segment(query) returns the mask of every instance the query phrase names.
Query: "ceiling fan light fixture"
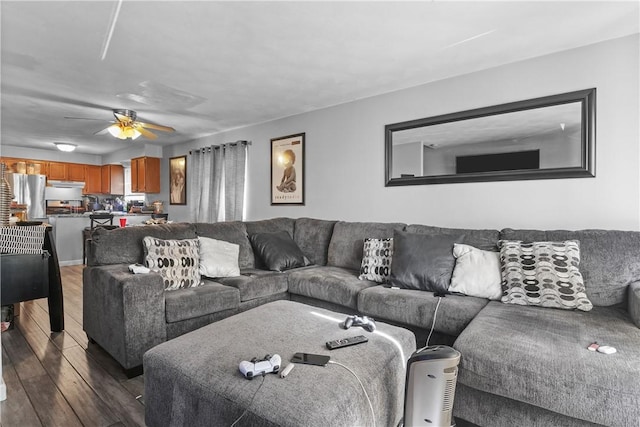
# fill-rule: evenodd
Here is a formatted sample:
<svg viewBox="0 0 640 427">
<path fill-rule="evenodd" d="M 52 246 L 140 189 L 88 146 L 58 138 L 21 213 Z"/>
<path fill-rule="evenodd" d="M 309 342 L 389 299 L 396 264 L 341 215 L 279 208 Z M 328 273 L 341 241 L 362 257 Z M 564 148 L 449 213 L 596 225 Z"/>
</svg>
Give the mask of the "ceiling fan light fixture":
<svg viewBox="0 0 640 427">
<path fill-rule="evenodd" d="M 59 150 L 65 152 L 70 152 L 74 151 L 77 147 L 77 145 L 69 143 L 54 143 Z"/>
<path fill-rule="evenodd" d="M 134 140 L 142 135 L 138 130 L 131 126 L 124 125 L 121 123 L 117 123 L 112 125 L 107 128 L 108 132 L 113 136 L 119 139 L 126 139 L 130 138 L 130 139 Z"/>
</svg>

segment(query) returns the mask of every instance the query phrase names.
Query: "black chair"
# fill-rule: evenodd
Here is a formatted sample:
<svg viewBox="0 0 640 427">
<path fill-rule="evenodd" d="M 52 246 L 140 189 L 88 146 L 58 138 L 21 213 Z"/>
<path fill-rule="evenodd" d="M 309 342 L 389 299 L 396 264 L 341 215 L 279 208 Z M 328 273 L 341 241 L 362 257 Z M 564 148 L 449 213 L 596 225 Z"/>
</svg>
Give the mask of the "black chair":
<svg viewBox="0 0 640 427">
<path fill-rule="evenodd" d="M 151 216 L 152 219 L 164 219 L 166 222 L 168 219 L 168 213 L 155 213 L 151 214 Z"/>
<path fill-rule="evenodd" d="M 118 228 L 118 226 L 113 225 L 113 214 L 90 214 L 90 221 L 91 219 L 90 227 L 86 227 L 83 231 L 83 264 L 86 264 L 86 243 L 90 236 L 93 229 L 99 227 L 110 229 Z"/>
<path fill-rule="evenodd" d="M 112 225 L 113 225 L 113 219 L 114 215 L 112 214 L 91 214 L 90 216 L 91 222 L 91 226 L 90 228 L 91 230 L 97 226 Z"/>
</svg>

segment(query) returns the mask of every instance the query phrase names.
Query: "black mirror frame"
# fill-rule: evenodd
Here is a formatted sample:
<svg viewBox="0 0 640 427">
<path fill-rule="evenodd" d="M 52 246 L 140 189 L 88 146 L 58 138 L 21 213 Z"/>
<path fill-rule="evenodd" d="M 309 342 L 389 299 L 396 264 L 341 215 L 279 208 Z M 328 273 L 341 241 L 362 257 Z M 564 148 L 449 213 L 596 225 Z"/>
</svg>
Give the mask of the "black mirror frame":
<svg viewBox="0 0 640 427">
<path fill-rule="evenodd" d="M 385 186 L 397 186 L 473 182 L 505 181 L 589 177 L 595 177 L 596 93 L 596 88 L 583 90 L 487 107 L 391 124 L 385 126 Z M 391 178 L 392 156 L 392 140 L 393 132 L 421 127 L 525 110 L 564 104 L 581 101 L 582 121 L 581 119 L 582 139 L 581 167 L 574 167 L 528 170 L 485 172 L 432 176 L 419 176 Z"/>
</svg>

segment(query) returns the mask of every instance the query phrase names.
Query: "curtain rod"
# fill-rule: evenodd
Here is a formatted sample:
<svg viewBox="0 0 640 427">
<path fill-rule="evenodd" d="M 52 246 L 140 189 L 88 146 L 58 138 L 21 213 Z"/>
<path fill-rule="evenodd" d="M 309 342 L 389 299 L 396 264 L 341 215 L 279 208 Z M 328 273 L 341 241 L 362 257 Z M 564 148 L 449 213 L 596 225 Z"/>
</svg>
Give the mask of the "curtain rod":
<svg viewBox="0 0 640 427">
<path fill-rule="evenodd" d="M 204 147 L 198 148 L 200 149 L 190 150 L 189 152 L 190 156 L 193 152 L 197 152 L 199 151 L 203 152 L 207 151 L 211 152 L 211 149 L 217 149 L 223 147 L 230 146 L 234 146 L 240 144 L 248 145 L 252 145 L 252 141 L 243 140 L 239 140 L 239 141 L 215 145 Z"/>
</svg>

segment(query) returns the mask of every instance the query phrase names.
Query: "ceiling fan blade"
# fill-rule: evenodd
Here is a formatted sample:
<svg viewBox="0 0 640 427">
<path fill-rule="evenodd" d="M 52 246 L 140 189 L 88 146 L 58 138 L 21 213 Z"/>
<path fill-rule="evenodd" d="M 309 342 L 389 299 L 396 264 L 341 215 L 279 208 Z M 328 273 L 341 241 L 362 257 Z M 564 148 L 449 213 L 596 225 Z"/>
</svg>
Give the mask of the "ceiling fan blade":
<svg viewBox="0 0 640 427">
<path fill-rule="evenodd" d="M 110 122 L 109 120 L 94 118 L 78 117 L 74 117 L 64 116 L 65 119 L 84 120 L 100 121 L 105 122 Z"/>
<path fill-rule="evenodd" d="M 104 135 L 109 133 L 108 130 L 110 126 L 106 128 L 105 128 L 94 133 L 94 135 Z"/>
<path fill-rule="evenodd" d="M 157 139 L 157 135 L 156 135 L 140 126 L 135 126 L 135 129 L 144 137 L 150 139 Z"/>
<path fill-rule="evenodd" d="M 174 132 L 175 130 L 174 128 L 150 123 L 136 122 L 137 125 L 141 127 L 167 132 Z"/>
</svg>

